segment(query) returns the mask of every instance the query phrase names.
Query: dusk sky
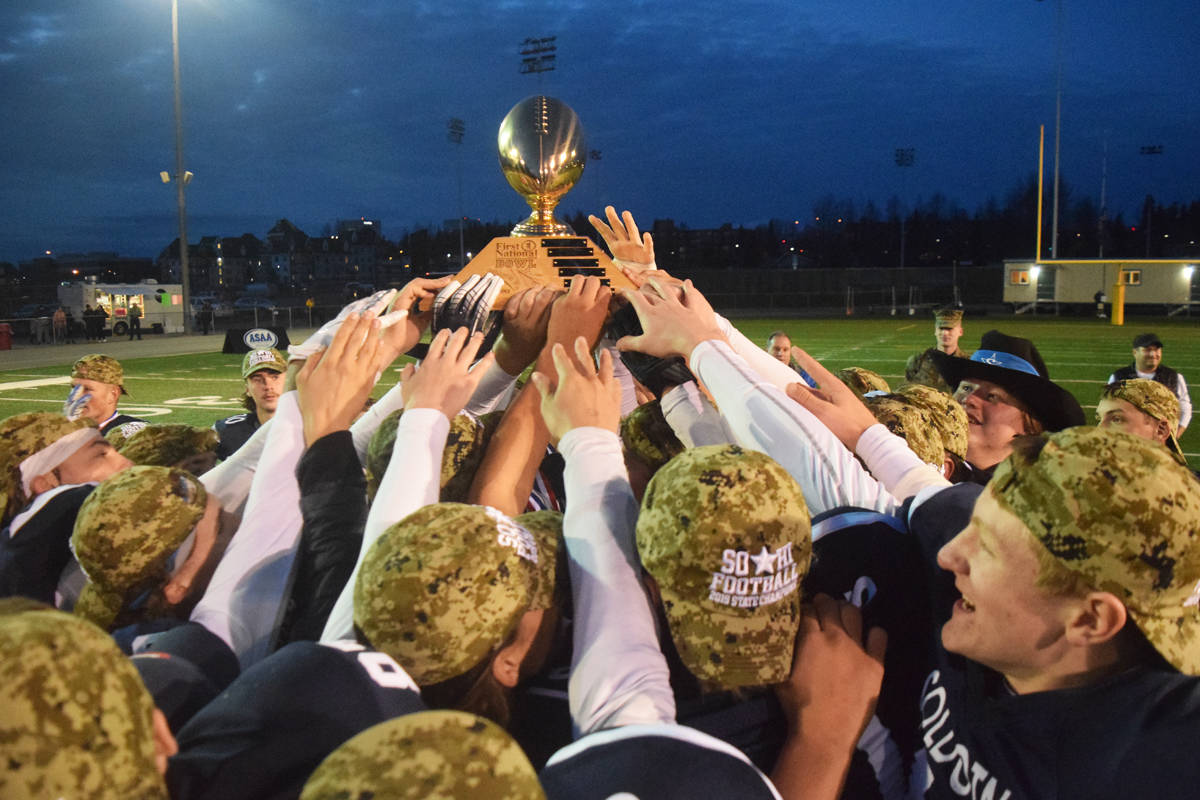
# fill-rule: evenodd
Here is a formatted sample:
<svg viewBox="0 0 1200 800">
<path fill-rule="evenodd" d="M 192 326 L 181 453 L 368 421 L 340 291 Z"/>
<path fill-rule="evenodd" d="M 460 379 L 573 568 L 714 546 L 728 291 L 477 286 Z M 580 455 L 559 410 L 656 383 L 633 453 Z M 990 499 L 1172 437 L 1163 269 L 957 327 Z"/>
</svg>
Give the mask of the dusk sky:
<svg viewBox="0 0 1200 800">
<path fill-rule="evenodd" d="M 186 168 L 196 174 L 188 190 L 189 236 L 264 234 L 283 216 L 314 236 L 338 218 L 379 218 L 389 239 L 458 215 L 457 160 L 461 160 L 464 214 L 488 220 L 520 220 L 529 210 L 501 176 L 496 157 L 497 126 L 513 104 L 534 93 L 558 97 L 577 110 L 590 148 L 602 152 L 560 209 L 598 211 L 607 202 L 632 210 L 645 225 L 666 216 L 696 227 L 810 218 L 815 202 L 828 195 L 885 208 L 893 195 L 912 205 L 938 190 L 971 212 L 992 197 L 999 202 L 1037 167 L 1038 125 L 1046 124 L 1047 196 L 1053 160 L 1056 0 L 789 0 L 785 2 L 578 0 L 180 0 Z M 157 178 L 175 165 L 169 0 L 9 0 L 0 7 L 0 261 L 24 261 L 44 252 L 110 251 L 152 258 L 178 234 L 174 189 Z M 1063 0 L 1062 177 L 1077 197 L 1099 199 L 1106 141 L 1109 208 L 1134 219 L 1147 192 L 1166 202 L 1200 199 L 1200 86 L 1195 69 L 1200 23 L 1195 0 Z M 537 76 L 519 74 L 519 44 L 528 37 L 557 36 L 557 70 Z M 467 123 L 461 148 L 447 141 L 446 123 L 453 116 Z M 896 167 L 894 150 L 915 148 L 913 167 Z M 1162 145 L 1161 155 L 1140 155 L 1145 145 Z"/>
</svg>

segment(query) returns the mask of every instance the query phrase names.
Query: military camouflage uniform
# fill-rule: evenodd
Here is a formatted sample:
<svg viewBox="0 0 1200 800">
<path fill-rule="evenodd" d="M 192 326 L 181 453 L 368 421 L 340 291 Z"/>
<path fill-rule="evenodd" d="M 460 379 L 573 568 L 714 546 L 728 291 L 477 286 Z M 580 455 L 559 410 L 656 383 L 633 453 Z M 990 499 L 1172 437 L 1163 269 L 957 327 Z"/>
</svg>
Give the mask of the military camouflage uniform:
<svg viewBox="0 0 1200 800">
<path fill-rule="evenodd" d="M 949 393 L 953 393 L 957 387 L 950 387 L 941 376 L 934 365 L 931 355 L 938 348 L 932 347 L 909 357 L 905 365 L 905 380 L 912 383 L 928 386 Z M 969 359 L 971 353 L 959 348 L 951 355 L 957 358 Z"/>
</svg>

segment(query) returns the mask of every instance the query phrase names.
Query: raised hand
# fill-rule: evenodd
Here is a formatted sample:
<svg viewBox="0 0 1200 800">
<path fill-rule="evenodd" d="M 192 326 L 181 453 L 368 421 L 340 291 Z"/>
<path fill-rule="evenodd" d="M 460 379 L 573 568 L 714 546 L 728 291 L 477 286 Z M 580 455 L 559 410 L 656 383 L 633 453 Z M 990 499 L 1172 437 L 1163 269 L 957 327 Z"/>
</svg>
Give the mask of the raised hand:
<svg viewBox="0 0 1200 800">
<path fill-rule="evenodd" d="M 801 348 L 793 346 L 791 352 L 794 359 L 816 381 L 820 389 L 812 389 L 802 382 L 789 384 L 786 389 L 788 396 L 807 409 L 823 423 L 852 453 L 862 433 L 877 422 L 874 415 L 850 388 Z"/>
<path fill-rule="evenodd" d="M 501 333 L 493 351 L 496 355 L 496 363 L 510 375 L 517 376 L 533 361 L 544 346 L 552 305 L 563 292 L 549 287 L 533 287 L 514 294 L 505 305 Z"/>
<path fill-rule="evenodd" d="M 329 347 L 343 322 L 353 315 L 361 314 L 369 318 L 379 317 L 385 313 L 399 293 L 395 288 L 377 292 L 367 297 L 352 302 L 344 307 L 335 318 L 325 323 L 302 344 L 289 346 L 288 350 L 289 360 L 304 360 L 322 348 Z M 390 324 L 395 320 L 400 318 L 401 312 L 397 311 L 382 317 L 385 325 Z"/>
<path fill-rule="evenodd" d="M 311 355 L 295 376 L 306 444 L 310 445 L 327 434 L 348 428 L 364 407 L 365 402 L 376 382 L 381 341 L 378 333 L 382 324 L 376 317 L 357 312 L 344 318 L 328 346 L 319 349 Z"/>
<path fill-rule="evenodd" d="M 713 339 L 725 341 L 725 337 L 717 323 L 715 313 L 703 295 L 688 281 L 684 281 L 678 288 L 661 282 L 652 275 L 641 291 L 634 292 L 626 290 L 622 295 L 633 305 L 644 332 L 636 336 L 625 336 L 616 342 L 618 350 L 633 350 L 662 358 L 677 356 L 687 359 L 695 347 L 702 342 Z"/>
<path fill-rule="evenodd" d="M 395 358 L 411 349 L 419 340 L 432 319 L 432 309 L 422 312 L 418 310 L 420 302 L 434 298 L 436 294 L 450 283 L 451 275 L 436 279 L 424 278 L 414 278 L 399 291 L 391 305 L 392 311 L 383 317 L 383 348 L 380 356 L 385 363 L 391 363 Z"/>
<path fill-rule="evenodd" d="M 626 209 L 619 218 L 614 207 L 610 205 L 605 208 L 605 213 L 608 219 L 608 225 L 593 214 L 587 218 L 605 242 L 614 260 L 625 262 L 623 266 L 639 271 L 651 270 L 655 269 L 655 262 L 653 240 L 649 231 L 639 235 L 638 227 L 631 212 Z"/>
<path fill-rule="evenodd" d="M 491 352 L 479 360 L 473 370 L 471 366 L 484 338 L 482 333 L 469 334 L 465 327 L 452 332 L 444 328 L 436 334 L 429 346 L 429 351 L 419 367 L 410 364 L 401 374 L 406 411 L 416 408 L 433 408 L 442 412 L 447 418 L 452 419 L 461 411 L 470 398 L 482 376 L 490 366 L 494 356 Z"/>
<path fill-rule="evenodd" d="M 556 385 L 552 386 L 551 377 L 539 371 L 532 373 L 531 378 L 541 397 L 541 412 L 553 443 L 557 444 L 568 431 L 580 427 L 597 427 L 617 433 L 620 421 L 620 385 L 613 376 L 612 359 L 607 349 L 600 351 L 599 368 L 593 363 L 591 348 L 584 336 L 575 338 L 572 357 L 561 343 L 556 343 L 550 348 L 556 375 Z"/>
<path fill-rule="evenodd" d="M 612 295 L 610 290 L 602 284 L 598 277 L 574 275 L 571 280 L 566 294 L 559 296 L 552 306 L 547 331 L 547 345 L 558 343 L 566 345 L 572 343 L 577 336 L 585 336 L 591 348 L 596 346 L 607 315 Z M 549 372 L 548 361 L 542 372 Z"/>
</svg>

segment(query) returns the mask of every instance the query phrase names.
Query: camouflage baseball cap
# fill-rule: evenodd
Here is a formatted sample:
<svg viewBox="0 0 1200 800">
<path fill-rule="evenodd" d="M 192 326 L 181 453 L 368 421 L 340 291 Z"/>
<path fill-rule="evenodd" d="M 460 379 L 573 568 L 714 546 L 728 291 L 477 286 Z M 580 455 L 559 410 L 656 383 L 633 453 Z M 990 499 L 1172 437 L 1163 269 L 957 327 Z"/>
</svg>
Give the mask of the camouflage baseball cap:
<svg viewBox="0 0 1200 800">
<path fill-rule="evenodd" d="M 626 451 L 633 454 L 653 471 L 659 468 L 685 449 L 665 418 L 659 399 L 640 405 L 620 420 L 620 435 Z"/>
<path fill-rule="evenodd" d="M 849 367 L 840 370 L 837 374 L 838 378 L 860 398 L 867 393 L 876 391 L 889 392 L 890 388 L 886 380 L 875 372 L 859 367 Z"/>
<path fill-rule="evenodd" d="M 932 413 L 923 406 L 909 400 L 901 394 L 889 394 L 864 397 L 864 402 L 874 415 L 877 421 L 886 426 L 890 432 L 904 439 L 909 448 L 925 463 L 941 466 L 945 457 L 941 437 L 932 419 Z"/>
<path fill-rule="evenodd" d="M 453 503 L 440 503 L 424 507 L 386 529 L 364 555 L 354 589 L 354 621 L 373 647 L 390 655 L 404 667 L 419 685 L 433 684 L 464 673 L 487 658 L 512 633 L 537 594 L 540 579 L 539 554 L 535 536 L 494 508 Z"/>
<path fill-rule="evenodd" d="M 811 552 L 811 528 L 808 510 L 799 486 L 782 467 L 766 455 L 728 444 L 687 449 L 657 472 L 647 486 L 636 528 L 637 544 L 643 566 L 657 582 L 673 640 L 685 665 L 698 677 L 726 688 L 772 684 L 784 680 L 790 672 L 795 638 L 799 627 L 801 598 L 798 581 L 806 574 Z"/>
<path fill-rule="evenodd" d="M 123 385 L 123 369 L 119 361 L 109 356 L 101 354 L 90 354 L 82 357 L 74 363 L 71 373 L 71 378 L 87 380 L 118 386 L 122 394 L 128 394 Z"/>
<path fill-rule="evenodd" d="M 104 434 L 105 439 L 115 448 L 119 451 L 132 436 L 148 427 L 150 423 L 140 420 L 136 420 L 117 425 L 111 426 Z"/>
<path fill-rule="evenodd" d="M 934 310 L 935 327 L 952 327 L 961 325 L 964 313 L 962 309 L 951 307 L 946 307 Z"/>
<path fill-rule="evenodd" d="M 1176 433 L 1180 417 L 1179 401 L 1172 391 L 1156 381 L 1141 378 L 1117 381 L 1106 385 L 1102 391 L 1101 399 L 1112 398 L 1128 402 L 1142 412 L 1157 420 L 1167 423 L 1170 431 L 1166 444 L 1177 460 L 1182 464 L 1186 464 Z"/>
<path fill-rule="evenodd" d="M 563 537 L 563 512 L 548 509 L 529 512 L 513 517 L 513 521 L 531 533 L 537 543 L 539 558 L 538 562 L 540 576 L 537 590 L 529 610 L 557 608 L 564 608 L 570 600 L 569 576 L 566 561 L 566 549 Z"/>
<path fill-rule="evenodd" d="M 451 421 L 443 454 L 439 498 L 443 502 L 465 502 L 476 473 L 483 459 L 487 445 L 498 424 L 503 412 L 494 412 L 477 419 L 465 413 L 458 414 Z M 391 458 L 400 417 L 404 413 L 402 408 L 386 416 L 368 444 L 366 463 L 368 494 L 373 499 Z"/>
<path fill-rule="evenodd" d="M 326 757 L 309 778 L 300 794 L 301 800 L 346 800 L 350 798 L 388 798 L 422 800 L 429 798 L 544 800 L 545 796 L 534 769 L 521 747 L 498 725 L 479 716 L 461 711 L 436 710 L 409 714 L 380 723 L 351 738 Z"/>
<path fill-rule="evenodd" d="M 929 419 L 937 431 L 941 439 L 943 450 L 965 460 L 968 443 L 968 420 L 965 410 L 950 394 L 929 386 L 920 384 L 904 384 L 897 389 L 895 393 L 930 411 Z"/>
<path fill-rule="evenodd" d="M 1200 482 L 1156 443 L 1118 431 L 1078 426 L 1048 436 L 1043 449 L 1032 458 L 1017 451 L 998 467 L 989 485 L 999 504 L 1016 515 L 1054 559 L 1092 588 L 1117 595 L 1142 633 L 1169 662 L 1186 674 L 1200 674 Z"/>
<path fill-rule="evenodd" d="M 156 768 L 152 716 L 154 705 L 135 668 L 107 634 L 89 623 L 54 609 L 17 608 L 0 609 L 0 657 L 3 679 L 0 683 L 0 736 L 4 757 L 0 762 L 0 796 L 14 800 L 68 797 L 167 798 L 165 783 Z"/>
<path fill-rule="evenodd" d="M 10 505 L 16 504 L 17 510 L 27 501 L 27 494 L 24 489 L 21 465 L 32 456 L 45 450 L 60 440 L 80 430 L 97 428 L 93 420 L 82 418 L 72 421 L 58 413 L 50 412 L 31 412 L 12 416 L 0 421 L 0 468 L 3 472 L 2 483 Z M 58 463 L 73 454 L 74 450 L 62 453 Z M 58 464 L 50 464 L 43 472 L 47 472 Z M 79 446 L 88 443 L 81 439 Z"/>
<path fill-rule="evenodd" d="M 277 349 L 271 348 L 251 350 L 245 354 L 242 364 L 242 378 L 246 379 L 256 372 L 266 369 L 281 373 L 287 372 L 287 361 Z"/>
<path fill-rule="evenodd" d="M 170 558 L 187 539 L 206 510 L 207 496 L 204 488 L 195 477 L 183 470 L 154 466 L 134 466 L 101 483 L 85 500 L 77 515 L 71 540 L 72 551 L 88 579 L 74 609 L 75 613 L 103 627 L 108 627 L 123 608 L 128 595 L 163 575 Z"/>
<path fill-rule="evenodd" d="M 213 429 L 182 424 L 156 424 L 146 426 L 124 440 L 119 447 L 119 453 L 138 465 L 172 466 L 189 457 L 204 452 L 215 452 L 219 443 L 219 437 Z"/>
</svg>

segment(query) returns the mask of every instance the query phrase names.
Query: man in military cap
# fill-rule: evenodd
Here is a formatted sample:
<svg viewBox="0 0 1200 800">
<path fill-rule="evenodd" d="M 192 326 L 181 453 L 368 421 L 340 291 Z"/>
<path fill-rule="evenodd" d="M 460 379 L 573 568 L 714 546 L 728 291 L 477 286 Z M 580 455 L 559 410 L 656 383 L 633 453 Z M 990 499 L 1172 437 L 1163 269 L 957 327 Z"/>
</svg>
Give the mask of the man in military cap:
<svg viewBox="0 0 1200 800">
<path fill-rule="evenodd" d="M 1163 385 L 1175 395 L 1179 404 L 1178 428 L 1175 435 L 1181 438 L 1189 424 L 1192 416 L 1192 407 L 1186 381 L 1180 373 L 1162 363 L 1163 343 L 1155 333 L 1143 333 L 1134 338 L 1132 351 L 1134 361 L 1129 365 L 1119 369 L 1109 376 L 1108 382 L 1138 378 L 1153 380 Z"/>
<path fill-rule="evenodd" d="M 1097 424 L 1101 427 L 1116 429 L 1160 443 L 1167 447 L 1181 463 L 1186 464 L 1175 430 L 1179 416 L 1178 398 L 1159 382 L 1137 378 L 1111 382 L 1103 390 L 1096 409 Z"/>
<path fill-rule="evenodd" d="M 934 311 L 936 346 L 910 356 L 905 367 L 905 378 L 908 382 L 926 385 L 945 391 L 952 391 L 953 387 L 947 386 L 935 366 L 930 356 L 934 351 L 958 358 L 968 358 L 971 354 L 959 348 L 959 341 L 963 333 L 963 312 L 961 308 L 946 307 Z"/>
<path fill-rule="evenodd" d="M 121 395 L 129 395 L 123 385 L 124 373 L 121 364 L 110 356 L 99 354 L 84 355 L 75 363 L 71 371 L 72 389 L 68 397 L 66 412 L 69 417 L 74 418 L 82 416 L 94 420 L 103 435 L 112 427 L 133 423 L 144 423 L 144 421 L 132 416 L 118 413 L 117 408 Z"/>
<path fill-rule="evenodd" d="M 218 421 L 213 426 L 220 439 L 217 451 L 218 458 L 225 459 L 243 445 L 257 429 L 274 415 L 284 390 L 287 367 L 287 360 L 279 351 L 273 348 L 250 350 L 244 357 L 242 364 L 242 376 L 244 383 L 243 403 L 247 411 Z"/>
</svg>

